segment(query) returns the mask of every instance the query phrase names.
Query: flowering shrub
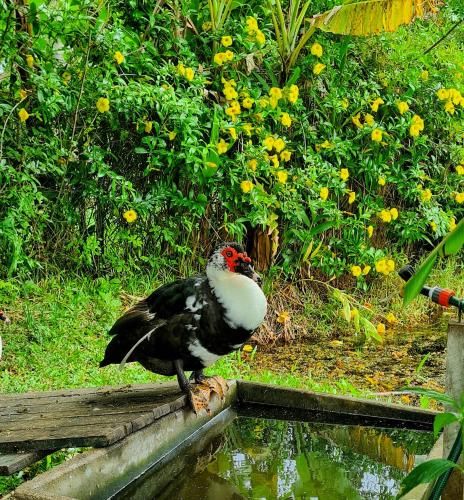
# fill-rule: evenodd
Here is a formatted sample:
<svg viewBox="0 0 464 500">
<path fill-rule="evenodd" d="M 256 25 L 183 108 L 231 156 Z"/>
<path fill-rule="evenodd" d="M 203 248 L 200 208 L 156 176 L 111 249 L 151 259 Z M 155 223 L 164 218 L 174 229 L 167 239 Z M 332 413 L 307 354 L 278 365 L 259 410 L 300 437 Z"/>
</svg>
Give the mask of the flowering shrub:
<svg viewBox="0 0 464 500">
<path fill-rule="evenodd" d="M 237 8 L 220 30 L 213 31 L 208 9 L 192 13 L 190 26 L 174 8 L 124 7 L 114 1 L 96 11 L 91 0 L 84 0 L 78 10 L 42 4 L 33 14 L 34 36 L 0 23 L 6 49 L 0 57 L 1 118 L 4 123 L 0 146 L 0 272 L 10 274 L 49 263 L 81 269 L 123 271 L 192 255 L 199 246 L 209 247 L 216 236 L 239 240 L 255 228 L 263 230 L 271 242 L 277 263 L 287 272 L 312 265 L 328 276 L 351 273 L 361 286 L 369 274 L 387 274 L 395 269 L 394 255 L 399 246 L 430 242 L 446 234 L 464 213 L 463 85 L 464 57 L 455 45 L 439 47 L 445 57 L 419 59 L 410 53 L 390 54 L 395 46 L 414 46 L 408 38 L 423 27 L 408 28 L 387 37 L 339 42 L 321 33 L 309 44 L 289 78 L 282 82 L 271 19 L 262 17 L 257 5 Z"/>
</svg>

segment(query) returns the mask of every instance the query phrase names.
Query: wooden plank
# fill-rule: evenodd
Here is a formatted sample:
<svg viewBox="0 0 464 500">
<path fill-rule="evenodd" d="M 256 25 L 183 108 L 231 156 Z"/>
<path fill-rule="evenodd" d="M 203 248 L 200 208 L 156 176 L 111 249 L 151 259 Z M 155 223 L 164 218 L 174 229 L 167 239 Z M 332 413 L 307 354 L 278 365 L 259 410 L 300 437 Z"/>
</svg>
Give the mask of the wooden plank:
<svg viewBox="0 0 464 500">
<path fill-rule="evenodd" d="M 12 454 L 0 454 L 0 475 L 9 475 L 13 474 L 30 465 L 36 462 L 52 452 L 52 450 L 44 450 L 40 451 Z"/>
<path fill-rule="evenodd" d="M 179 385 L 170 385 L 163 387 L 150 385 L 150 386 L 132 391 L 126 388 L 122 390 L 118 388 L 112 392 L 108 390 L 95 392 L 83 389 L 81 393 L 73 391 L 68 394 L 58 391 L 46 394 L 37 393 L 37 397 L 32 397 L 30 394 L 10 396 L 12 395 L 0 395 L 0 409 L 13 408 L 18 406 L 23 407 L 43 405 L 47 404 L 66 403 L 74 401 L 85 401 L 92 402 L 97 400 L 103 402 L 109 399 L 118 400 L 145 398 L 149 395 L 155 399 L 162 399 L 170 394 L 180 393 Z"/>
<path fill-rule="evenodd" d="M 0 396 L 0 452 L 9 453 L 18 451 L 45 450 L 67 447 L 88 446 L 98 447 L 107 446 L 152 423 L 158 418 L 183 407 L 188 402 L 176 384 L 161 385 L 147 384 L 134 387 L 72 390 L 68 392 L 64 391 L 51 391 L 46 393 Z"/>
<path fill-rule="evenodd" d="M 14 417 L 16 418 L 25 414 L 37 414 L 52 413 L 58 410 L 67 411 L 72 411 L 79 408 L 85 410 L 87 414 L 91 411 L 111 411 L 120 408 L 136 407 L 143 404 L 150 405 L 154 407 L 182 396 L 182 393 L 177 393 L 169 394 L 164 397 L 160 395 L 154 395 L 148 394 L 144 396 L 120 398 L 103 397 L 100 399 L 93 399 L 89 400 L 85 399 L 69 401 L 57 399 L 53 402 L 48 401 L 44 404 L 28 405 L 22 406 L 18 403 L 16 406 L 5 408 L 0 411 L 0 421 Z"/>
</svg>

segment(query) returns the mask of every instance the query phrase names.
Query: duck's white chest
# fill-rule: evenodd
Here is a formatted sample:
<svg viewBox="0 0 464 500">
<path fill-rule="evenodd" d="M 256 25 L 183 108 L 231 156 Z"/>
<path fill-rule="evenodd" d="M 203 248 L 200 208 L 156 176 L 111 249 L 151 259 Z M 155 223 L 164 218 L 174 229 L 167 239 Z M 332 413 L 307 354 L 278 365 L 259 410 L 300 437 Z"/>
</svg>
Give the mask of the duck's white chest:
<svg viewBox="0 0 464 500">
<path fill-rule="evenodd" d="M 210 279 L 210 283 L 217 299 L 225 309 L 225 322 L 232 328 L 243 328 L 249 331 L 254 330 L 261 325 L 264 320 L 267 310 L 267 301 L 265 296 L 260 287 L 251 279 L 242 275 L 229 273 L 222 275 L 218 274 Z"/>
</svg>

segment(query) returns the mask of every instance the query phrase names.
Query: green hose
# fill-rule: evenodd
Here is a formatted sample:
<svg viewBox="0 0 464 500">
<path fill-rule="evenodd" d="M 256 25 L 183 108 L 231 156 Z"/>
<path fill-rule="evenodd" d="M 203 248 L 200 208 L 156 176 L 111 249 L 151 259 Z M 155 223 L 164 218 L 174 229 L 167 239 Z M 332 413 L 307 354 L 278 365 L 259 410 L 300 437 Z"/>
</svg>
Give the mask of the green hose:
<svg viewBox="0 0 464 500">
<path fill-rule="evenodd" d="M 454 469 L 449 469 L 440 476 L 437 480 L 433 487 L 428 500 L 439 500 L 442 493 L 453 470 Z M 448 460 L 457 463 L 461 454 L 462 450 L 462 429 L 461 426 L 448 456 Z"/>
</svg>

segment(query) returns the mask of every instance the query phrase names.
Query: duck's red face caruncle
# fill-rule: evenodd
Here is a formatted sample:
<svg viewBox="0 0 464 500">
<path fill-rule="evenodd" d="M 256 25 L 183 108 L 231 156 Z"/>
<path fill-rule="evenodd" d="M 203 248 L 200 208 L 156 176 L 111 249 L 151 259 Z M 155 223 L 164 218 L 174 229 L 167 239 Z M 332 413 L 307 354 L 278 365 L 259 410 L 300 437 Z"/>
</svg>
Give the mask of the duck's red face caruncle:
<svg viewBox="0 0 464 500">
<path fill-rule="evenodd" d="M 223 248 L 220 252 L 225 261 L 227 267 L 230 272 L 238 273 L 248 277 L 257 283 L 261 285 L 261 278 L 255 271 L 253 267 L 251 258 L 238 246 L 239 250 L 231 245 Z"/>
<path fill-rule="evenodd" d="M 232 272 L 239 272 L 237 268 L 242 264 L 247 264 L 251 267 L 251 259 L 246 252 L 239 252 L 234 248 L 232 246 L 228 246 L 222 250 L 221 254 L 222 254 L 225 260 L 229 270 Z"/>
</svg>

